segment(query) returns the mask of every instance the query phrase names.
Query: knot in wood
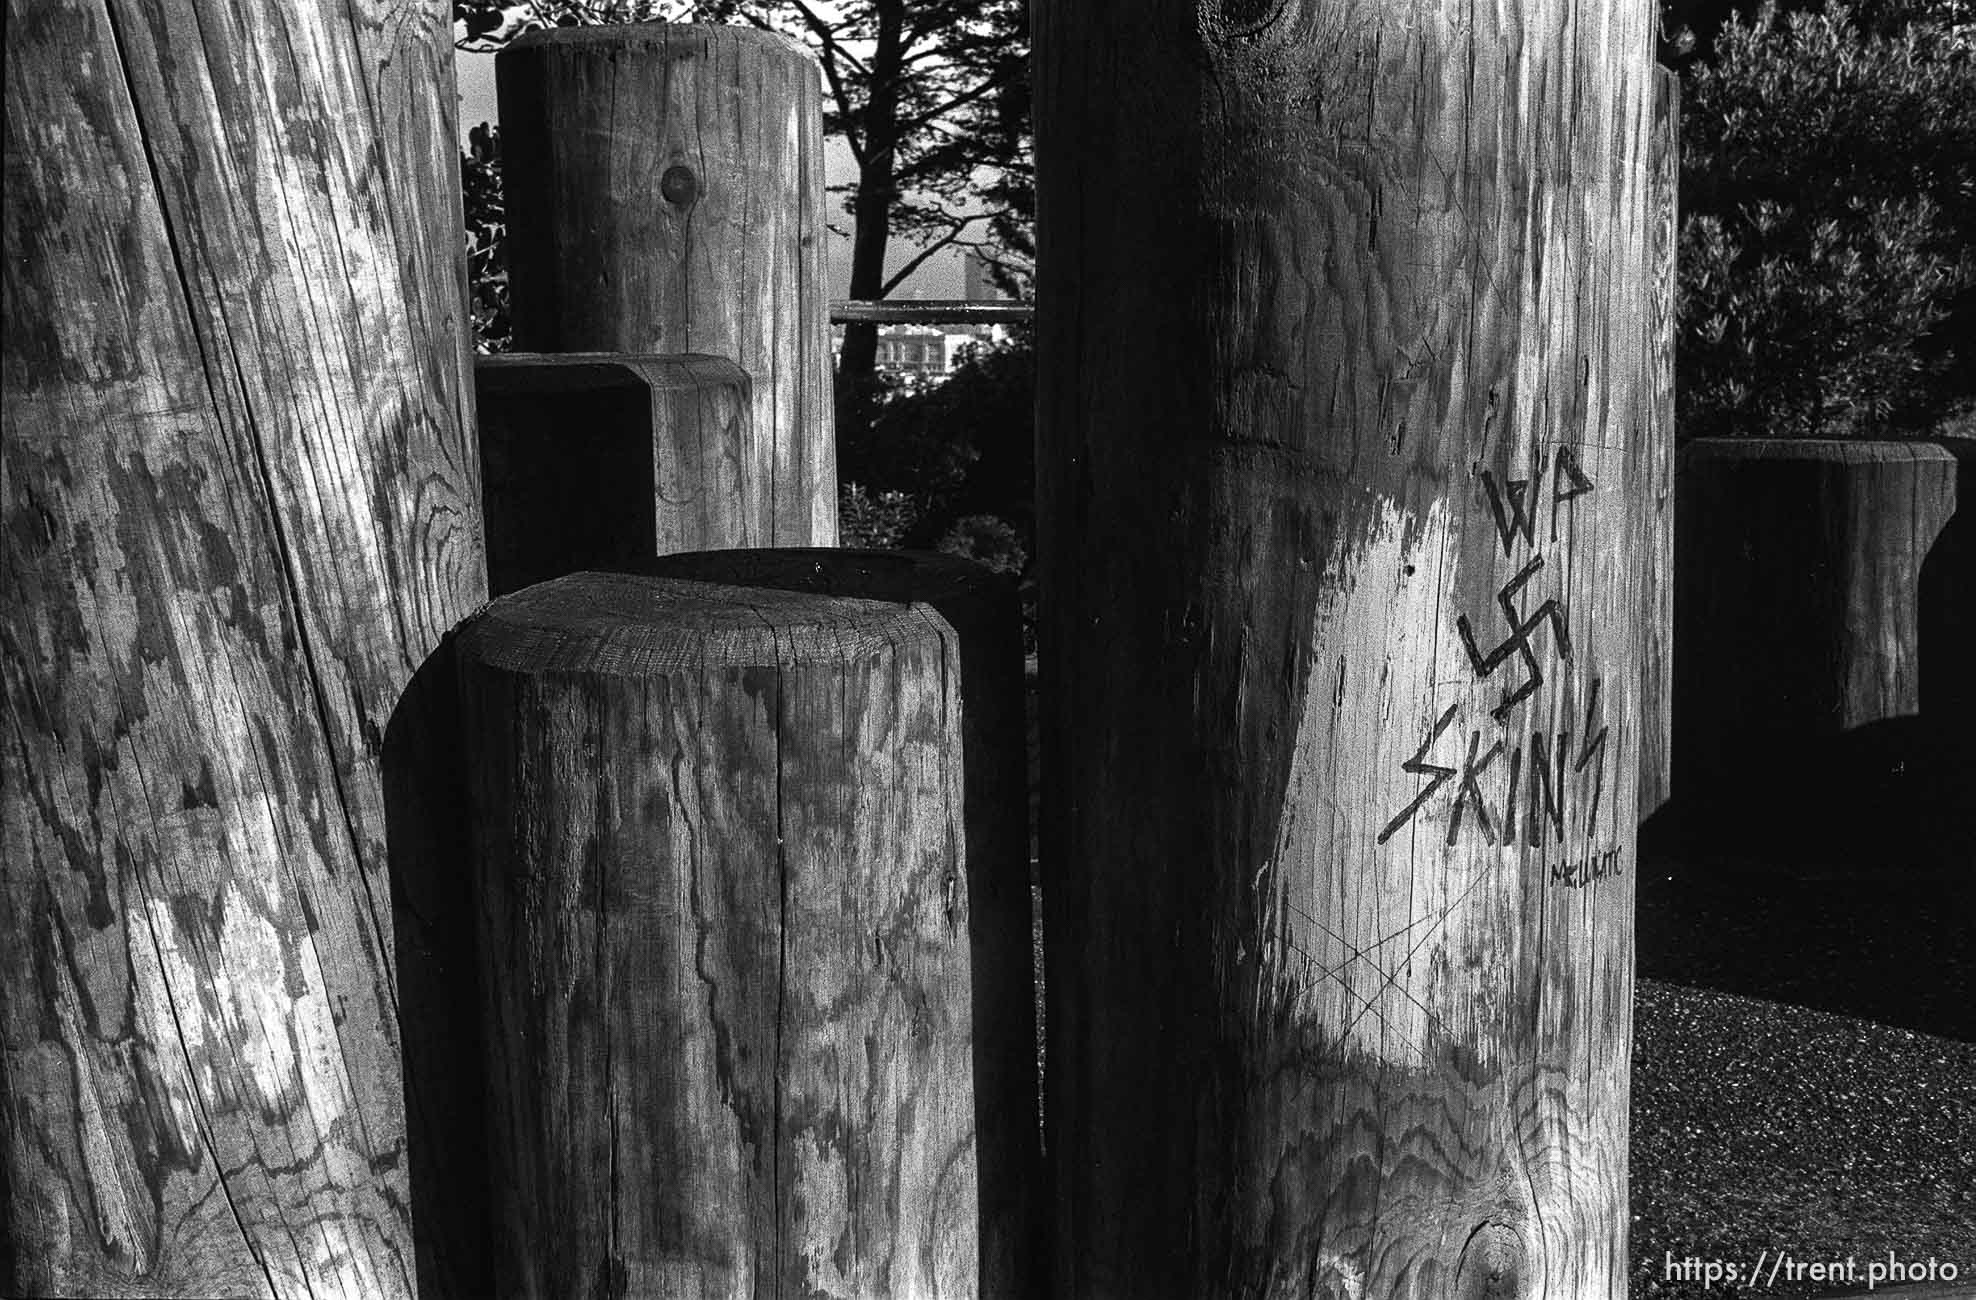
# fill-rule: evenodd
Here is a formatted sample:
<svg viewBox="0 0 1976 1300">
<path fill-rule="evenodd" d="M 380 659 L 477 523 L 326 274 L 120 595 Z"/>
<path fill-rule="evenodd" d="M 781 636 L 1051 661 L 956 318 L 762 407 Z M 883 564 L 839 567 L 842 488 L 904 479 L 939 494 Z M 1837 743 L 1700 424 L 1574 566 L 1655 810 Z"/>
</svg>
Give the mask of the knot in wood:
<svg viewBox="0 0 1976 1300">
<path fill-rule="evenodd" d="M 681 207 L 690 206 L 696 199 L 700 191 L 699 180 L 691 168 L 680 163 L 667 168 L 662 175 L 660 183 L 661 194 L 668 202 Z"/>
<path fill-rule="evenodd" d="M 1522 1235 L 1514 1228 L 1498 1220 L 1478 1225 L 1465 1244 L 1459 1261 L 1452 1295 L 1458 1300 L 1517 1300 L 1525 1295 L 1521 1280 L 1526 1252 Z"/>
</svg>

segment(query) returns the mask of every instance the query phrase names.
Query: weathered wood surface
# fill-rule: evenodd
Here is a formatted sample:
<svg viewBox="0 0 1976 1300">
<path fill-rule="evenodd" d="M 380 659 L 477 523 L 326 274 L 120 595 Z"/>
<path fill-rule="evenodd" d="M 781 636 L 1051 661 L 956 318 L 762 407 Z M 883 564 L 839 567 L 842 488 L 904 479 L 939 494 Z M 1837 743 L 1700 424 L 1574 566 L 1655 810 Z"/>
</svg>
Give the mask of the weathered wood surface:
<svg viewBox="0 0 1976 1300">
<path fill-rule="evenodd" d="M 1917 627 L 1921 650 L 1920 687 L 1923 713 L 1948 750 L 1957 753 L 1970 778 L 1963 788 L 1976 791 L 1976 750 L 1960 741 L 1976 731 L 1976 675 L 1968 667 L 1976 658 L 1976 434 L 1947 434 L 1934 440 L 1957 460 L 1955 511 L 1926 555 L 1919 581 Z M 1976 823 L 1976 806 L 1968 810 L 1969 819 Z"/>
<path fill-rule="evenodd" d="M 1805 779 L 1811 744 L 1859 729 L 1911 717 L 1922 712 L 1919 596 L 1923 566 L 1956 508 L 1957 464 L 1954 455 L 1933 443 L 1736 438 L 1694 440 L 1681 449 L 1677 573 L 1676 776 L 1683 803 L 1746 805 Z"/>
<path fill-rule="evenodd" d="M 425 832 L 386 819 L 436 802 L 414 770 L 386 779 L 381 751 L 413 672 L 483 592 L 463 299 L 450 23 L 443 4 L 288 0 L 249 6 L 9 0 L 6 25 L 3 619 L 0 632 L 8 733 L 0 768 L 0 1023 L 6 1116 L 0 1127 L 0 1291 L 10 1295 L 410 1297 L 415 1270 L 388 857 Z"/>
<path fill-rule="evenodd" d="M 813 57 L 786 38 L 737 26 L 645 25 L 557 29 L 523 36 L 497 56 L 515 346 L 536 352 L 613 351 L 724 356 L 736 361 L 753 381 L 758 477 L 780 494 L 770 545 L 835 545 L 838 535 L 826 267 L 820 71 Z"/>
<path fill-rule="evenodd" d="M 1652 550 L 1652 472 L 1638 428 L 1654 413 L 1649 371 L 1651 12 L 1602 0 L 1476 9 L 1417 4 L 1048 3 L 1037 10 L 1039 448 L 1048 1130 L 1056 1292 L 1081 1297 L 1619 1297 L 1627 1276 L 1627 1124 L 1644 567 Z"/>
<path fill-rule="evenodd" d="M 654 566 L 745 585 L 623 574 L 572 575 L 498 601 L 461 632 L 462 683 L 475 785 L 500 1244 L 495 1272 L 504 1296 L 1028 1296 L 1038 1253 L 1026 1230 L 1037 1161 L 1020 760 L 1021 679 L 1013 593 L 984 572 L 951 560 L 837 552 L 729 553 L 663 559 Z"/>
<path fill-rule="evenodd" d="M 733 362 L 714 357 L 587 353 L 549 355 L 513 353 L 475 359 L 490 593 L 500 596 L 544 580 L 590 569 L 618 569 L 658 555 L 685 551 L 765 545 L 790 525 L 777 523 L 777 511 L 808 506 L 777 491 L 753 427 L 749 379 Z"/>
<path fill-rule="evenodd" d="M 1650 497 L 1653 509 L 1653 557 L 1644 574 L 1646 609 L 1642 658 L 1643 675 L 1639 769 L 1638 817 L 1643 821 L 1666 803 L 1672 792 L 1672 756 L 1673 592 L 1676 436 L 1675 348 L 1678 297 L 1680 84 L 1678 75 L 1664 68 L 1656 70 L 1649 158 L 1651 230 L 1650 260 L 1651 290 L 1647 356 L 1654 395 L 1653 418 L 1645 425 L 1650 441 Z"/>
</svg>

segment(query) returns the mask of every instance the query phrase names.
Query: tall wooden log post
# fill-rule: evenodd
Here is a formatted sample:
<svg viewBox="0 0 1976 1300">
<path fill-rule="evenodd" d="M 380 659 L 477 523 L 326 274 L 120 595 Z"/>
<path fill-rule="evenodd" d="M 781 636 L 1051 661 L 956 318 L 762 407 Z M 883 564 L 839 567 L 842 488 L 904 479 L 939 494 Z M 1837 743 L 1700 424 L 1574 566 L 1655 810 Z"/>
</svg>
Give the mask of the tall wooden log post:
<svg viewBox="0 0 1976 1300">
<path fill-rule="evenodd" d="M 1037 1155 L 1022 785 L 1020 652 L 1013 590 L 956 560 L 836 551 L 736 552 L 687 559 L 697 580 L 586 572 L 498 600 L 461 633 L 462 683 L 477 820 L 500 1249 L 499 1294 L 515 1297 L 1025 1297 L 1040 1257 L 1028 1228 Z"/>
<path fill-rule="evenodd" d="M 387 734 L 444 725 L 407 717 L 401 699 L 420 665 L 483 593 L 465 318 L 450 21 L 444 4 L 292 0 L 237 6 L 8 0 L 5 104 L 4 527 L 0 643 L 8 731 L 0 764 L 0 1094 L 0 1293 L 24 1296 L 265 1296 L 391 1300 L 416 1294 L 411 1191 L 421 1153 L 408 1150 L 388 858 L 435 841 L 414 822 L 439 801 L 416 769 L 388 776 Z"/>
<path fill-rule="evenodd" d="M 773 534 L 756 545 L 835 545 L 837 514 L 826 267 L 820 71 L 813 57 L 787 38 L 736 26 L 643 25 L 553 30 L 525 35 L 496 57 L 515 345 L 534 352 L 607 351 L 710 354 L 735 360 L 753 382 L 754 427 L 776 503 Z"/>
<path fill-rule="evenodd" d="M 1672 715 L 1674 639 L 1673 592 L 1676 438 L 1675 350 L 1678 296 L 1680 79 L 1664 68 L 1656 70 L 1650 148 L 1651 309 L 1647 355 L 1654 395 L 1653 418 L 1644 426 L 1650 441 L 1652 482 L 1648 489 L 1653 509 L 1653 556 L 1644 573 L 1646 620 L 1644 629 L 1638 815 L 1642 822 L 1665 804 L 1672 794 Z"/>
<path fill-rule="evenodd" d="M 1053 1169 L 1056 1292 L 1081 1297 L 1615 1297 L 1625 1293 L 1633 894 L 1644 573 L 1652 542 L 1648 364 L 1652 14 L 1612 0 L 1472 8 L 1399 0 L 1354 4 L 1046 0 L 1036 23 L 1040 513 L 1048 1147 Z"/>
<path fill-rule="evenodd" d="M 497 597 L 554 577 L 591 569 L 623 569 L 662 554 L 767 544 L 778 532 L 777 511 L 808 504 L 776 493 L 770 440 L 754 436 L 749 378 L 730 360 L 708 357 L 595 353 L 511 354 L 476 359 L 490 590 Z"/>
</svg>

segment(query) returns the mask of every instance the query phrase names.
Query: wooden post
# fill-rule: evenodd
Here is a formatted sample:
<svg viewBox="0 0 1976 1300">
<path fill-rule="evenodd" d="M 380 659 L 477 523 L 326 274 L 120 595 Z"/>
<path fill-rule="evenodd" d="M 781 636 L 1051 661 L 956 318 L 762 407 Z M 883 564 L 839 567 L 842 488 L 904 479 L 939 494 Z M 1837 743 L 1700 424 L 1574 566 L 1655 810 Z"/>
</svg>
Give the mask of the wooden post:
<svg viewBox="0 0 1976 1300">
<path fill-rule="evenodd" d="M 1957 459 L 1935 444 L 1846 440 L 1727 438 L 1693 440 L 1681 452 L 1677 577 L 1676 776 L 1686 822 L 1720 833 L 1725 811 L 1741 822 L 1756 809 L 1768 809 L 1758 833 L 1769 839 L 1788 829 L 1829 837 L 1849 810 L 1871 807 L 1863 789 L 1835 789 L 1848 757 L 1839 741 L 1849 732 L 1871 743 L 1871 729 L 1894 727 L 1922 712 L 1919 595 L 1923 565 L 1956 508 Z M 1880 838 L 1902 829 L 1870 815 Z M 1928 768 L 1920 753 L 1904 755 L 1919 777 Z M 1794 808 L 1810 819 L 1779 815 Z M 1897 743 L 1921 737 L 1887 736 Z"/>
<path fill-rule="evenodd" d="M 505 1296 L 1026 1296 L 1037 1253 L 1026 1228 L 1036 1155 L 1020 744 L 1020 657 L 1013 591 L 960 561 L 834 551 L 679 557 L 700 580 L 586 572 L 500 599 L 462 632 L 463 691 L 475 785 L 501 1255 L 495 1271 Z"/>
<path fill-rule="evenodd" d="M 389 1300 L 416 1294 L 411 1186 L 426 1153 L 407 1138 L 391 908 L 401 840 L 432 843 L 425 830 L 388 824 L 385 745 L 414 672 L 484 592 L 462 279 L 450 21 L 443 4 L 295 0 L 220 6 L 8 2 L 6 28 L 4 483 L 0 640 L 8 729 L 0 778 L 0 1012 L 6 1115 L 0 1134 L 0 1291 L 10 1295 L 266 1296 Z M 414 770 L 388 782 L 420 810 L 434 792 Z"/>
<path fill-rule="evenodd" d="M 1654 399 L 1651 420 L 1644 426 L 1649 436 L 1652 481 L 1648 489 L 1653 510 L 1653 558 L 1644 571 L 1646 611 L 1644 632 L 1638 815 L 1642 822 L 1665 804 L 1672 793 L 1672 760 L 1673 590 L 1676 435 L 1675 346 L 1677 331 L 1679 222 L 1680 84 L 1678 75 L 1661 67 L 1655 74 L 1649 169 L 1651 228 L 1651 312 L 1647 353 Z"/>
<path fill-rule="evenodd" d="M 1037 20 L 1039 474 L 1048 1123 L 1056 1292 L 1082 1298 L 1176 1296 L 1622 1296 L 1628 1267 L 1626 1165 L 1643 570 L 1652 541 L 1647 346 L 1652 46 L 1648 8 L 1609 0 L 1474 9 L 1403 0 L 1350 5 L 1163 0 L 1135 7 L 1047 0 Z"/>
<path fill-rule="evenodd" d="M 735 360 L 754 384 L 754 429 L 772 452 L 775 545 L 834 545 L 838 537 L 826 271 L 820 72 L 812 56 L 788 39 L 741 27 L 644 25 L 545 30 L 522 37 L 497 56 L 515 345 L 536 352 L 608 351 L 711 354 Z"/>
<path fill-rule="evenodd" d="M 585 353 L 556 355 L 512 354 L 476 359 L 490 590 L 496 597 L 557 576 L 590 569 L 623 569 L 662 553 L 764 545 L 781 530 L 775 512 L 801 504 L 776 492 L 771 441 L 754 436 L 749 379 L 732 361 L 710 357 Z"/>
<path fill-rule="evenodd" d="M 1976 732 L 1976 676 L 1967 667 L 1976 657 L 1976 432 L 1938 436 L 1937 441 L 1956 461 L 1955 511 L 1927 553 L 1919 580 L 1917 629 L 1920 645 L 1920 688 L 1923 711 L 1948 748 L 1960 751 L 1959 766 L 1967 770 L 1971 788 L 1976 788 L 1976 754 L 1954 740 Z M 1976 808 L 1966 813 L 1976 822 Z"/>
</svg>

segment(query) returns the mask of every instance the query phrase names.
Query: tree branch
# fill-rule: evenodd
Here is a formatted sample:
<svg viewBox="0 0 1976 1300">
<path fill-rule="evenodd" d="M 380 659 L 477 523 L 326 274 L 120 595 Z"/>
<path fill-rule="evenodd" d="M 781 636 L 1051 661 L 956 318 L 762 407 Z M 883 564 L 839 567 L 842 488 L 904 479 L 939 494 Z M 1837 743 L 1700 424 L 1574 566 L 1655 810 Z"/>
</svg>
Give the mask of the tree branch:
<svg viewBox="0 0 1976 1300">
<path fill-rule="evenodd" d="M 822 48 L 821 66 L 842 122 L 841 133 L 861 169 L 867 162 L 866 142 L 858 123 L 860 117 L 839 59 L 868 80 L 871 74 L 868 67 L 853 55 L 836 39 L 834 30 L 801 0 L 790 0 L 817 38 Z M 749 18 L 767 31 L 768 24 L 751 13 Z"/>
<path fill-rule="evenodd" d="M 871 75 L 870 70 L 864 63 L 842 46 L 836 37 L 836 29 L 827 23 L 803 0 L 789 0 L 790 5 L 798 11 L 824 48 L 842 58 L 844 62 L 867 78 Z"/>
<path fill-rule="evenodd" d="M 880 299 L 888 295 L 936 253 L 960 242 L 960 236 L 967 226 L 977 221 L 986 219 L 992 215 L 984 213 L 955 220 L 947 233 L 939 239 L 919 252 L 898 271 L 884 281 L 879 294 Z"/>
<path fill-rule="evenodd" d="M 972 88 L 954 96 L 942 104 L 900 121 L 898 128 L 900 134 L 905 135 L 919 128 L 933 123 L 945 115 L 1006 85 L 1008 78 L 1006 72 L 989 75 Z"/>
</svg>

